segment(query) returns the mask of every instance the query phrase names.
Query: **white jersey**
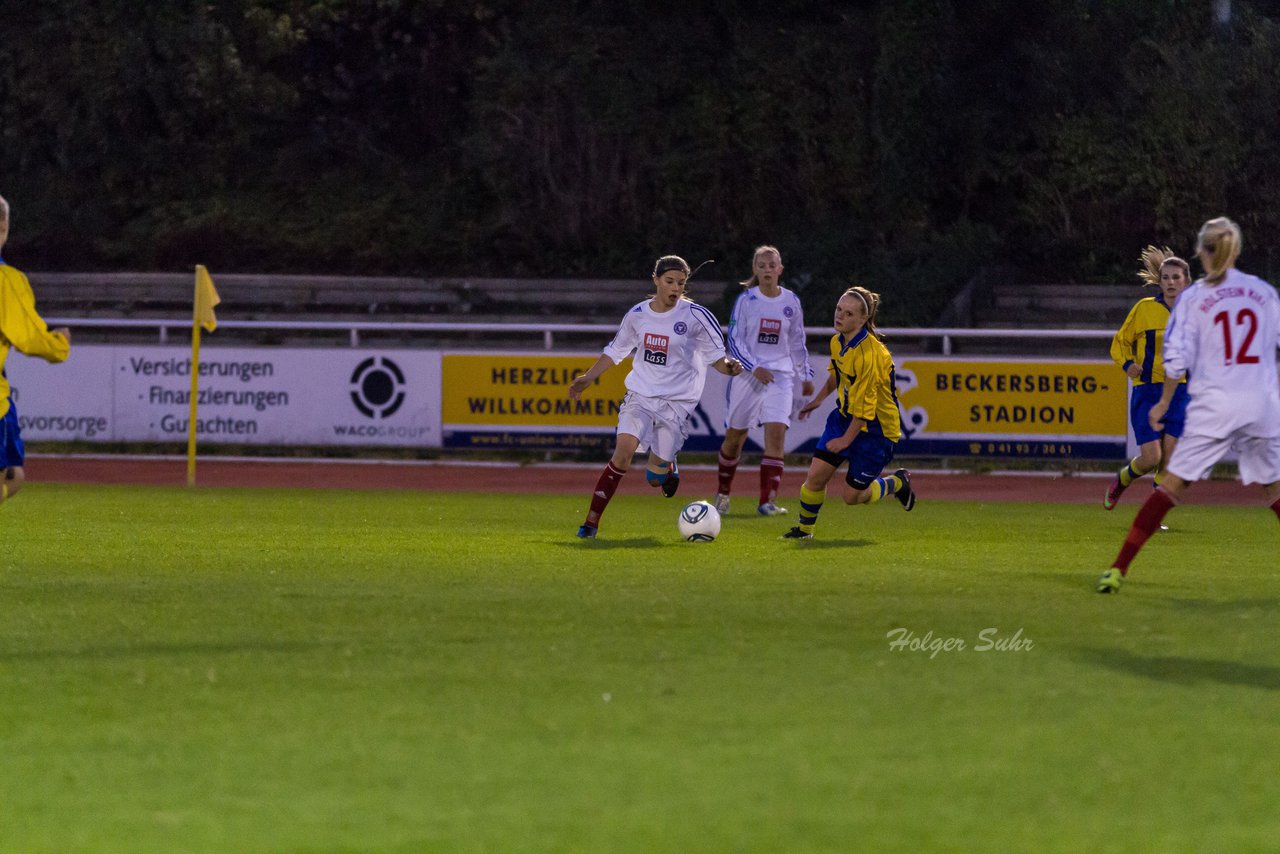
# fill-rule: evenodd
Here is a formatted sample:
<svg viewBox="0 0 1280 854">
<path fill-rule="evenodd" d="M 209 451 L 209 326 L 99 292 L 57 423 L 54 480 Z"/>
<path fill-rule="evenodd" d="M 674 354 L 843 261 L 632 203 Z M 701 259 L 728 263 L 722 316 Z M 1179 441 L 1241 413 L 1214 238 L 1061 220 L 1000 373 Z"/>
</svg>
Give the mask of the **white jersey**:
<svg viewBox="0 0 1280 854">
<path fill-rule="evenodd" d="M 749 373 L 757 367 L 763 367 L 776 374 L 796 377 L 801 380 L 812 380 L 814 375 L 807 352 L 802 308 L 798 297 L 785 287 L 777 297 L 766 297 L 757 286 L 744 291 L 736 301 L 730 318 L 728 347 L 730 354 L 743 363 L 745 371 Z"/>
<path fill-rule="evenodd" d="M 631 370 L 625 380 L 626 389 L 641 395 L 679 402 L 696 403 L 700 400 L 708 366 L 725 356 L 725 340 L 718 321 L 707 308 L 682 298 L 671 310 L 659 313 L 653 310 L 646 299 L 629 310 L 613 340 L 602 352 L 616 364 L 634 353 Z"/>
<path fill-rule="evenodd" d="M 1277 378 L 1276 351 L 1280 344 L 1280 298 L 1273 287 L 1259 278 L 1232 268 L 1221 283 L 1213 287 L 1200 280 L 1188 287 L 1177 299 L 1164 332 L 1163 357 L 1165 376 L 1188 376 L 1189 401 L 1185 432 L 1222 439 L 1237 433 L 1250 436 L 1280 436 L 1280 386 Z"/>
</svg>

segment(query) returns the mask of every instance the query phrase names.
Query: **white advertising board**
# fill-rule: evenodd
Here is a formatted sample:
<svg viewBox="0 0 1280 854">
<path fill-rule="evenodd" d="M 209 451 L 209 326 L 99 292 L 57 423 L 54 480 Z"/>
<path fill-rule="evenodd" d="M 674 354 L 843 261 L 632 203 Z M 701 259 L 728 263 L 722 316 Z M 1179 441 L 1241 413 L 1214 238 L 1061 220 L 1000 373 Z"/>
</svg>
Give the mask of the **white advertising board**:
<svg viewBox="0 0 1280 854">
<path fill-rule="evenodd" d="M 438 351 L 353 349 L 227 348 L 206 345 L 201 352 L 196 436 L 201 443 L 265 445 L 316 445 L 440 446 L 440 391 L 441 357 Z M 183 347 L 107 345 L 73 345 L 69 360 L 58 366 L 12 353 L 6 367 L 25 440 L 53 440 L 174 442 L 186 440 L 190 409 L 191 353 Z"/>
</svg>

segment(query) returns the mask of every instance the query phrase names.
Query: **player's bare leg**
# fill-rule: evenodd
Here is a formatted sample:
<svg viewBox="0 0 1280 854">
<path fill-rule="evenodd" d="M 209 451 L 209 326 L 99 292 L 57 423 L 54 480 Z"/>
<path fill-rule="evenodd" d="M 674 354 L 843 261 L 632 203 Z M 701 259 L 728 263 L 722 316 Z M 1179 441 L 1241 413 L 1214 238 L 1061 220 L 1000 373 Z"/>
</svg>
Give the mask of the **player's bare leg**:
<svg viewBox="0 0 1280 854">
<path fill-rule="evenodd" d="M 1109 510 L 1115 507 L 1122 493 L 1136 480 L 1157 470 L 1161 464 L 1162 450 L 1160 441 L 1150 441 L 1139 446 L 1139 455 L 1131 460 L 1121 468 L 1108 488 L 1104 498 L 1103 507 Z"/>
</svg>

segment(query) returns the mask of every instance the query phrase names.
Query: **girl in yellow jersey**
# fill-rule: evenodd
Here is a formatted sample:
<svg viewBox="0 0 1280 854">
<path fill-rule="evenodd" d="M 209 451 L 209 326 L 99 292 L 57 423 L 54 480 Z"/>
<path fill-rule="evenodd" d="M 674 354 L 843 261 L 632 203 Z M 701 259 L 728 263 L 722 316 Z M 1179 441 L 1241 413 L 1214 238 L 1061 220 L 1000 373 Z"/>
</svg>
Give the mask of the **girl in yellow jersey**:
<svg viewBox="0 0 1280 854">
<path fill-rule="evenodd" d="M 830 341 L 831 357 L 826 384 L 798 413 L 803 420 L 833 392 L 837 392 L 837 405 L 828 418 L 824 432 L 819 439 L 801 493 L 799 524 L 783 535 L 784 539 L 811 539 L 818 514 L 825 499 L 827 483 L 841 465 L 848 462 L 843 500 L 848 504 L 868 504 L 894 494 L 906 510 L 912 510 L 916 502 L 907 469 L 899 469 L 889 477 L 879 476 L 892 458 L 902 432 L 892 356 L 880 339 L 874 323 L 881 297 L 862 287 L 851 287 L 840 297 L 835 310 L 834 327 L 837 333 Z"/>
<path fill-rule="evenodd" d="M 25 447 L 21 435 L 20 424 L 3 368 L 11 348 L 55 363 L 64 361 L 69 354 L 70 331 L 65 328 L 50 330 L 36 311 L 33 292 L 25 275 L 9 265 L 0 256 L 0 472 L 0 504 L 20 490 L 24 479 Z M 0 196 L 0 251 L 7 241 L 10 224 L 9 204 Z"/>
<path fill-rule="evenodd" d="M 1178 388 L 1171 404 L 1161 432 L 1154 431 L 1148 422 L 1148 414 L 1153 404 L 1160 399 L 1164 377 L 1162 350 L 1164 333 L 1175 299 L 1191 282 L 1189 265 L 1170 250 L 1149 246 L 1139 256 L 1144 265 L 1137 275 L 1147 284 L 1159 288 L 1159 293 L 1136 303 L 1113 340 L 1110 353 L 1113 359 L 1131 379 L 1133 386 L 1130 402 L 1130 421 L 1140 453 L 1120 470 L 1104 495 L 1103 507 L 1109 511 L 1115 507 L 1121 495 L 1132 482 L 1146 474 L 1156 472 L 1157 481 L 1183 430 L 1188 398 L 1185 380 Z"/>
</svg>

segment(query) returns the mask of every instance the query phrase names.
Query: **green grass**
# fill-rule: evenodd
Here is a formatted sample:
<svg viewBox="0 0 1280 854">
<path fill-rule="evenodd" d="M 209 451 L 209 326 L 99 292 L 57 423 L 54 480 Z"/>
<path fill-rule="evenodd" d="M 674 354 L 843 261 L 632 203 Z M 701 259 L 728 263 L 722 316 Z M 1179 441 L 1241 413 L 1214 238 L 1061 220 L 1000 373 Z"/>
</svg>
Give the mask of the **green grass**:
<svg viewBox="0 0 1280 854">
<path fill-rule="evenodd" d="M 0 511 L 6 546 L 0 561 L 0 851 L 847 850 L 1239 850 L 1271 848 L 1280 837 L 1280 643 L 1280 567 L 1276 519 L 1264 509 L 1180 507 L 1143 553 L 1119 596 L 1096 596 L 1091 586 L 1122 540 L 1133 510 L 1108 514 L 1093 506 L 923 503 L 910 515 L 891 502 L 867 509 L 828 504 L 813 543 L 778 542 L 786 522 L 733 516 L 714 545 L 682 544 L 673 530 L 678 501 L 617 498 L 595 543 L 573 539 L 586 497 L 32 486 Z M 885 634 L 896 627 L 965 641 L 967 649 L 936 654 L 891 650 Z M 1031 640 L 1031 649 L 977 652 L 979 631 Z"/>
</svg>

